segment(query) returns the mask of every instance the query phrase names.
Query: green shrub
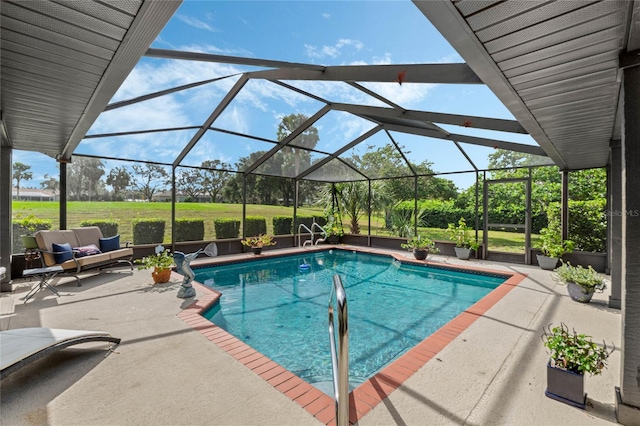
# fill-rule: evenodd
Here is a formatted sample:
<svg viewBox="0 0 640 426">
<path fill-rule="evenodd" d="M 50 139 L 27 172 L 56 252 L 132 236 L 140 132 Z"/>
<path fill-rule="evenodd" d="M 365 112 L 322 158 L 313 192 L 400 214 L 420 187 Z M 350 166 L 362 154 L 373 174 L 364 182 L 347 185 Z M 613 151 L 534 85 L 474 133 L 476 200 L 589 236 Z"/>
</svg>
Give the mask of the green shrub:
<svg viewBox="0 0 640 426">
<path fill-rule="evenodd" d="M 31 235 L 40 230 L 48 230 L 52 228 L 52 224 L 51 220 L 45 219 L 39 219 L 32 215 L 12 221 L 13 241 L 13 253 L 20 253 L 24 251 L 24 246 L 21 237 L 24 235 Z"/>
<path fill-rule="evenodd" d="M 293 233 L 293 217 L 289 216 L 273 216 L 272 220 L 274 232 L 275 235 L 284 235 Z"/>
<path fill-rule="evenodd" d="M 132 221 L 133 239 L 133 245 L 146 244 L 158 244 L 163 243 L 165 227 L 165 220 L 154 218 L 146 218 L 142 219 L 135 219 Z"/>
<path fill-rule="evenodd" d="M 310 229 L 311 229 L 313 223 L 314 217 L 315 216 L 309 215 L 297 215 L 296 218 L 296 223 L 294 231 L 295 234 L 297 234 L 300 224 L 303 224 Z"/>
<path fill-rule="evenodd" d="M 200 241 L 204 240 L 204 219 L 200 218 L 196 219 L 175 219 L 175 242 L 190 241 Z"/>
<path fill-rule="evenodd" d="M 238 238 L 240 231 L 240 225 L 241 221 L 237 219 L 231 218 L 222 218 L 214 220 L 215 235 L 217 239 Z"/>
<path fill-rule="evenodd" d="M 327 223 L 327 218 L 323 216 L 314 216 L 315 222 L 322 227 L 324 227 Z"/>
<path fill-rule="evenodd" d="M 607 227 L 606 218 L 606 202 L 603 198 L 598 200 L 582 201 L 577 201 L 569 200 L 569 211 L 568 238 L 575 243 L 575 250 L 590 252 L 606 252 L 606 231 Z M 559 220 L 560 216 L 560 203 L 550 203 L 547 212 L 550 222 L 554 220 Z"/>
<path fill-rule="evenodd" d="M 114 221 L 108 220 L 85 220 L 80 222 L 80 226 L 83 227 L 97 226 L 100 230 L 104 238 L 105 237 L 110 237 L 118 235 L 118 223 Z"/>
<path fill-rule="evenodd" d="M 244 231 L 245 236 L 255 236 L 259 235 L 266 234 L 267 230 L 266 222 L 266 218 L 262 216 L 248 216 L 245 218 Z"/>
</svg>

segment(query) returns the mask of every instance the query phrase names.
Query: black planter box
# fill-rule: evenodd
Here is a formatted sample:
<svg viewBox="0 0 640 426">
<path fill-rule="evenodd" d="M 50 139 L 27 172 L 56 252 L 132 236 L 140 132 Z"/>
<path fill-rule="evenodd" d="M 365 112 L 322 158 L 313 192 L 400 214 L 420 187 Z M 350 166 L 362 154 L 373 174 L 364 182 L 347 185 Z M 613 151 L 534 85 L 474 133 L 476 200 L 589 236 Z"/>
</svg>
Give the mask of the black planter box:
<svg viewBox="0 0 640 426">
<path fill-rule="evenodd" d="M 579 408 L 585 409 L 586 395 L 584 392 L 584 375 L 554 367 L 549 364 L 547 366 L 547 388 L 544 394 L 549 397 Z"/>
</svg>

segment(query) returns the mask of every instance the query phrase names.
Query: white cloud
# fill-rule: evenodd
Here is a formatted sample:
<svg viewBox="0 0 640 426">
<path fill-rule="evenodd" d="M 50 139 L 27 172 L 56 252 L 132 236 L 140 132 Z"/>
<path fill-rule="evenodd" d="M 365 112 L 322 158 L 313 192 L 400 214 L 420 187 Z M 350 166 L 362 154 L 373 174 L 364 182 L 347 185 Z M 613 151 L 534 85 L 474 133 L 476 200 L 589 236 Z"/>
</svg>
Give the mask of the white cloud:
<svg viewBox="0 0 640 426">
<path fill-rule="evenodd" d="M 321 16 L 325 19 L 329 19 L 331 18 L 331 14 L 329 13 L 322 13 Z"/>
<path fill-rule="evenodd" d="M 207 23 L 196 18 L 184 15 L 178 14 L 177 13 L 176 18 L 188 25 L 198 29 L 202 29 L 213 32 L 218 32 L 218 30 Z"/>
<path fill-rule="evenodd" d="M 334 45 L 330 46 L 326 45 L 320 46 L 305 44 L 306 53 L 309 57 L 318 59 L 326 57 L 330 57 L 335 58 L 342 55 L 344 49 L 347 47 L 351 48 L 356 51 L 360 51 L 364 48 L 364 44 L 358 40 L 346 39 L 339 39 Z"/>
</svg>

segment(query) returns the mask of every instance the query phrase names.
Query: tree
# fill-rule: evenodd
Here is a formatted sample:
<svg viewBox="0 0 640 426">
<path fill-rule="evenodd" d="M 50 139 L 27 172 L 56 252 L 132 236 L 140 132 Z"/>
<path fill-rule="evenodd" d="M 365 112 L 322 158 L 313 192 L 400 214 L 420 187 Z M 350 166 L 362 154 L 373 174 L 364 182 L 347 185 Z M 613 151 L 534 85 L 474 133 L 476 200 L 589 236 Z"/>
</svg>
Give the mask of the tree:
<svg viewBox="0 0 640 426">
<path fill-rule="evenodd" d="M 67 189 L 69 194 L 69 198 L 79 200 L 86 199 L 91 200 L 98 192 L 100 180 L 105 173 L 104 169 L 104 165 L 101 160 L 95 158 L 83 157 L 77 157 L 73 156 L 73 162 L 67 170 Z"/>
<path fill-rule="evenodd" d="M 111 169 L 108 175 L 106 180 L 106 184 L 112 187 L 113 191 L 113 199 L 117 200 L 119 199 L 119 195 L 123 192 L 130 186 L 132 178 L 130 173 L 126 167 L 122 166 Z"/>
<path fill-rule="evenodd" d="M 362 215 L 370 213 L 369 206 L 369 185 L 365 182 L 360 181 L 358 182 L 352 182 L 336 183 L 335 188 L 340 210 L 350 218 L 350 231 L 354 234 L 360 234 L 360 229 L 359 222 Z M 381 192 L 383 185 L 379 182 L 372 182 L 371 187 L 371 210 L 381 209 L 384 202 Z M 323 200 L 325 207 L 330 207 L 332 194 L 330 189 L 330 185 L 327 185 L 327 189 L 324 193 Z"/>
<path fill-rule="evenodd" d="M 201 171 L 197 169 L 183 169 L 176 175 L 176 189 L 188 196 L 191 200 L 195 202 L 199 196 L 199 195 L 203 193 L 203 188 Z"/>
<path fill-rule="evenodd" d="M 144 166 L 138 165 L 133 165 L 132 168 L 135 174 L 132 185 L 136 190 L 140 191 L 147 201 L 151 201 L 154 194 L 159 191 L 163 191 L 166 187 L 166 182 L 168 175 L 164 167 L 154 164 L 145 163 Z"/>
<path fill-rule="evenodd" d="M 294 156 L 293 167 L 294 173 L 292 177 L 299 175 L 301 157 L 306 155 L 307 162 L 311 159 L 307 151 L 299 149 L 301 148 L 308 149 L 314 149 L 319 140 L 318 132 L 316 127 L 310 126 L 294 139 L 292 142 L 280 151 L 284 154 L 292 152 Z M 282 118 L 277 130 L 277 138 L 280 142 L 304 123 L 309 118 L 303 114 L 291 114 Z"/>
<path fill-rule="evenodd" d="M 13 163 L 13 173 L 12 178 L 16 181 L 17 197 L 18 199 L 20 195 L 20 184 L 22 180 L 26 181 L 31 180 L 33 176 L 32 172 L 27 171 L 32 167 L 29 165 L 27 165 L 20 162 Z"/>
<path fill-rule="evenodd" d="M 209 160 L 203 161 L 201 165 L 202 183 L 203 191 L 209 195 L 212 203 L 215 203 L 218 196 L 230 178 L 230 173 L 218 169 L 224 169 L 228 170 L 232 167 L 229 164 L 216 159 L 217 160 Z"/>
<path fill-rule="evenodd" d="M 54 194 L 58 192 L 59 188 L 59 180 L 54 177 L 52 177 L 45 173 L 44 177 L 44 181 L 40 183 L 41 188 L 48 190 L 51 190 Z"/>
</svg>

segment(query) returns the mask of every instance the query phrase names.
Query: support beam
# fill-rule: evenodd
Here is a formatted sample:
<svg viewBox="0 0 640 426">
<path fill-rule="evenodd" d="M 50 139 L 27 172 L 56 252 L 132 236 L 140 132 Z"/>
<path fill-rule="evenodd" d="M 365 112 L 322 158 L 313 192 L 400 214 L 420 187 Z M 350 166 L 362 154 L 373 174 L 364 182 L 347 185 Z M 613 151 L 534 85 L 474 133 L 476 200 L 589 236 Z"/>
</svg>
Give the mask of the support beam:
<svg viewBox="0 0 640 426">
<path fill-rule="evenodd" d="M 622 217 L 622 322 L 621 365 L 621 379 L 619 391 L 619 399 L 616 407 L 617 421 L 626 425 L 640 425 L 640 388 L 639 384 L 640 360 L 640 277 L 640 243 L 640 198 L 639 194 L 640 182 L 640 113 L 640 66 L 623 70 L 623 106 L 624 110 L 622 136 L 623 177 L 622 182 Z"/>
<path fill-rule="evenodd" d="M 562 240 L 568 240 L 568 223 L 569 219 L 568 196 L 568 186 L 569 178 L 568 171 L 564 170 L 561 173 L 561 236 Z"/>
<path fill-rule="evenodd" d="M 608 169 L 608 196 L 609 206 L 607 214 L 609 232 L 607 248 L 609 255 L 609 267 L 611 279 L 611 290 L 609 298 L 609 307 L 616 309 L 621 309 L 621 277 L 622 261 L 621 263 L 622 249 L 622 173 L 621 140 L 613 140 L 610 145 L 610 163 Z"/>
<path fill-rule="evenodd" d="M 13 149 L 9 146 L 0 146 L 0 205 L 5 206 L 0 211 L 0 234 L 4 236 L 0 240 L 0 266 L 5 267 L 5 278 L 0 280 L 0 292 L 8 292 L 12 291 L 11 280 L 11 266 L 12 244 L 13 239 L 12 232 L 12 157 Z"/>
<path fill-rule="evenodd" d="M 384 128 L 391 131 L 395 131 L 429 137 L 454 141 L 495 148 L 508 150 L 542 156 L 546 156 L 546 153 L 538 146 L 528 145 L 512 142 L 458 134 L 453 134 L 445 135 L 439 131 L 395 124 L 384 124 Z"/>
<path fill-rule="evenodd" d="M 404 73 L 404 83 L 460 84 L 483 84 L 482 80 L 475 74 L 466 63 L 454 63 L 452 64 L 408 64 L 328 66 L 321 71 L 316 71 L 298 68 L 282 68 L 273 70 L 259 71 L 248 73 L 251 78 L 258 78 L 272 80 L 304 80 L 354 82 L 378 82 L 397 83 L 399 74 Z"/>
<path fill-rule="evenodd" d="M 60 185 L 59 189 L 60 193 L 59 204 L 59 228 L 63 230 L 67 229 L 67 198 L 68 194 L 67 187 L 67 162 L 60 162 Z"/>
<path fill-rule="evenodd" d="M 515 120 L 498 119 L 475 116 L 433 112 L 412 110 L 406 110 L 372 106 L 347 104 L 341 103 L 333 103 L 331 109 L 349 112 L 358 115 L 370 117 L 374 120 L 384 122 L 384 118 L 409 120 L 413 120 L 421 122 L 446 124 L 490 130 L 523 134 L 527 134 L 526 130 Z"/>
</svg>

